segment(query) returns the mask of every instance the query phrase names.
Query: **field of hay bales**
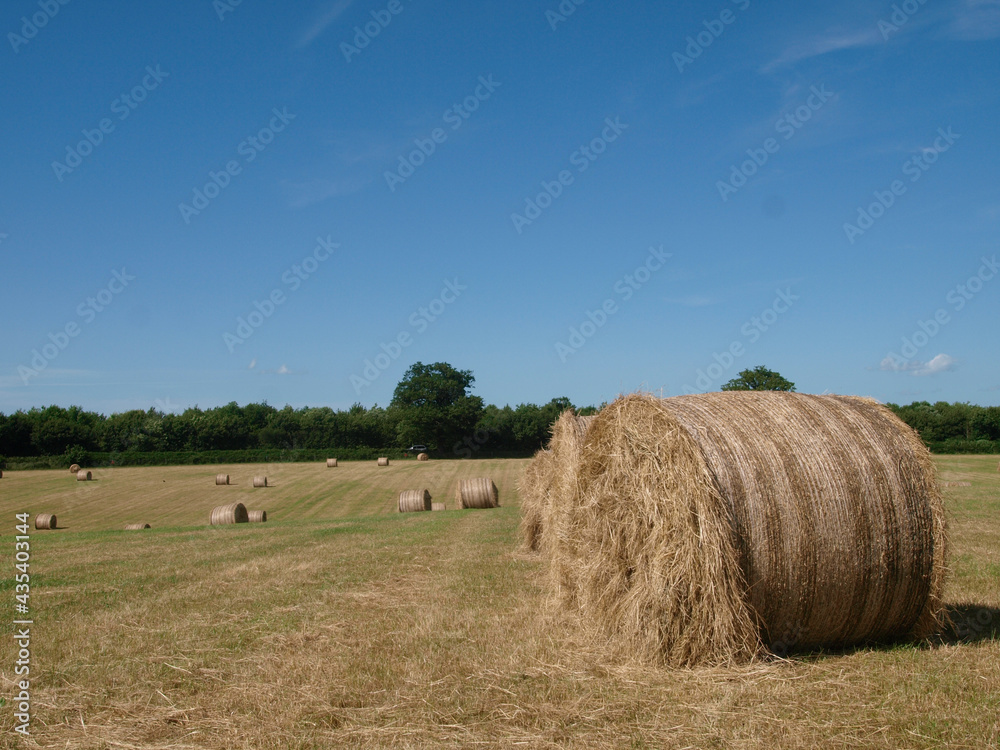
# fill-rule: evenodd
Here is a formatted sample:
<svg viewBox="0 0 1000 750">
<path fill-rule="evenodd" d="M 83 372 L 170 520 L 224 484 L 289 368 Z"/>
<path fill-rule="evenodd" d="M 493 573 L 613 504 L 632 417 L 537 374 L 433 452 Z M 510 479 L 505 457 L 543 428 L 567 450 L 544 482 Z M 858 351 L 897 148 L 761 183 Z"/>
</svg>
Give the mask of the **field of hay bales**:
<svg viewBox="0 0 1000 750">
<path fill-rule="evenodd" d="M 809 654 L 728 669 L 656 669 L 612 662 L 577 637 L 578 628 L 548 607 L 539 556 L 518 552 L 520 510 L 516 487 L 526 460 L 396 462 L 380 469 L 374 462 L 209 466 L 93 470 L 93 482 L 79 482 L 66 471 L 6 472 L 0 482 L 0 506 L 8 523 L 1 538 L 9 560 L 2 580 L 8 614 L 0 644 L 0 670 L 8 703 L 0 709 L 0 747 L 33 746 L 13 735 L 14 529 L 16 512 L 56 514 L 58 530 L 31 531 L 31 732 L 36 746 L 86 748 L 262 748 L 413 747 L 986 748 L 1000 745 L 1000 479 L 994 456 L 936 457 L 950 522 L 951 572 L 944 595 L 958 627 L 940 642 Z M 499 490 L 500 508 L 454 511 L 460 480 L 490 476 Z M 209 526 L 212 508 L 234 502 L 267 512 L 267 523 Z M 427 488 L 447 512 L 397 513 L 399 492 Z M 127 523 L 150 523 L 149 530 L 124 532 Z M 268 488 L 252 488 L 253 476 L 267 476 Z M 214 485 L 217 473 L 229 473 L 231 485 Z"/>
</svg>

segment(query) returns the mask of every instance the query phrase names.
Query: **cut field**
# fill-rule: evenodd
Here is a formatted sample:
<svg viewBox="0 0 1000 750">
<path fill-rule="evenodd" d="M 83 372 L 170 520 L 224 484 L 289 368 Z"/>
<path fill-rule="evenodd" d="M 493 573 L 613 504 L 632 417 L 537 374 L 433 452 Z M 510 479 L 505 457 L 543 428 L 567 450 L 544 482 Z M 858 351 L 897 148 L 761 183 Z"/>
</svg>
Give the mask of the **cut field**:
<svg viewBox="0 0 1000 750">
<path fill-rule="evenodd" d="M 658 670 L 608 663 L 594 646 L 579 641 L 572 623 L 547 608 L 542 562 L 517 552 L 519 511 L 516 486 L 525 460 L 398 462 L 381 469 L 371 462 L 218 466 L 94 470 L 94 482 L 78 482 L 66 471 L 5 472 L 0 481 L 5 571 L 1 580 L 7 617 L 1 627 L 0 747 L 145 748 L 511 747 L 986 748 L 1000 746 L 1000 483 L 995 457 L 937 457 L 941 481 L 971 483 L 943 488 L 951 527 L 953 570 L 945 598 L 957 616 L 957 631 L 934 645 L 902 645 L 803 655 L 731 669 Z M 56 513 L 60 530 L 30 532 L 31 740 L 14 734 L 15 642 L 14 526 L 17 512 Z M 501 508 L 453 511 L 459 479 L 490 475 L 499 487 Z M 211 528 L 207 523 L 213 506 L 237 501 L 268 512 L 268 523 Z M 400 489 L 425 489 L 448 506 L 447 512 L 398 514 L 395 503 Z M 125 532 L 125 523 L 151 523 L 152 530 Z M 232 486 L 214 486 L 216 473 L 230 473 Z M 267 475 L 269 488 L 251 488 L 254 475 Z"/>
</svg>

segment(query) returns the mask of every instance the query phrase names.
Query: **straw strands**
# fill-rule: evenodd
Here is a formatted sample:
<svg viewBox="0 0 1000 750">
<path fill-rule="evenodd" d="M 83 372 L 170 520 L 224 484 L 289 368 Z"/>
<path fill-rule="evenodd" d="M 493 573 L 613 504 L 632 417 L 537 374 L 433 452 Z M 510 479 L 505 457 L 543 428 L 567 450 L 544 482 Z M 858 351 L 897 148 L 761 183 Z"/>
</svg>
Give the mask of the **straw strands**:
<svg viewBox="0 0 1000 750">
<path fill-rule="evenodd" d="M 540 465 L 534 473 L 551 487 L 541 520 L 541 548 L 548 555 L 559 602 L 575 612 L 612 652 L 626 659 L 674 666 L 742 661 L 768 650 L 842 645 L 928 635 L 941 625 L 946 538 L 944 514 L 929 453 L 915 433 L 877 402 L 861 398 L 769 392 L 727 392 L 659 399 L 643 394 L 624 396 L 603 410 L 585 429 L 576 466 L 559 466 L 560 453 L 576 436 L 567 423 L 554 427 L 550 474 Z"/>
<path fill-rule="evenodd" d="M 477 478 L 466 480 L 461 480 L 456 498 L 459 509 L 472 508 L 483 509 L 499 507 L 498 491 L 494 482 L 489 478 Z"/>
<path fill-rule="evenodd" d="M 400 493 L 398 499 L 398 509 L 400 513 L 408 512 L 431 511 L 432 507 L 432 497 L 427 489 L 421 490 L 405 490 Z"/>
</svg>

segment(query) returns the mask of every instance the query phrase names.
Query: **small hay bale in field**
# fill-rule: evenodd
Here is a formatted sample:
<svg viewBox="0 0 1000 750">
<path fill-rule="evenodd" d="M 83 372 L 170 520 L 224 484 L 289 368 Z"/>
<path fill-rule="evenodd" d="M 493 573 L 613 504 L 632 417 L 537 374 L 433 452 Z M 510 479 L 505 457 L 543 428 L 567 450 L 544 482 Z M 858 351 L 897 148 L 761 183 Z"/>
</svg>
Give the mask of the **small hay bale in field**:
<svg viewBox="0 0 1000 750">
<path fill-rule="evenodd" d="M 76 477 L 77 481 L 92 481 L 92 472 L 90 471 L 81 469 L 76 473 Z"/>
<path fill-rule="evenodd" d="M 57 519 L 55 514 L 36 514 L 34 524 L 36 530 L 49 530 L 57 528 Z"/>
<path fill-rule="evenodd" d="M 211 525 L 222 525 L 242 523 L 248 523 L 248 513 L 246 507 L 241 503 L 232 503 L 227 505 L 218 506 L 212 510 L 210 521 Z"/>
<path fill-rule="evenodd" d="M 476 478 L 467 480 L 461 480 L 456 497 L 459 509 L 473 508 L 480 509 L 494 508 L 499 507 L 498 491 L 494 482 L 489 478 Z"/>
<path fill-rule="evenodd" d="M 431 503 L 431 511 L 442 511 L 446 510 L 446 504 L 443 502 L 438 502 L 436 501 Z"/>
<path fill-rule="evenodd" d="M 252 484 L 254 488 L 266 488 L 268 485 L 266 476 L 254 476 L 253 479 Z"/>
<path fill-rule="evenodd" d="M 421 490 L 407 490 L 400 492 L 398 500 L 398 509 L 400 513 L 408 512 L 429 511 L 432 509 L 432 497 L 427 489 Z"/>
<path fill-rule="evenodd" d="M 659 398 L 641 393 L 622 397 L 601 411 L 588 428 L 581 451 L 575 490 L 565 502 L 571 509 L 562 533 L 553 535 L 551 557 L 576 574 L 576 601 L 581 621 L 593 627 L 612 650 L 628 659 L 677 666 L 744 661 L 764 652 L 884 641 L 932 634 L 944 621 L 941 597 L 947 554 L 945 519 L 931 456 L 915 432 L 877 402 L 862 398 L 747 391 Z"/>
<path fill-rule="evenodd" d="M 389 465 L 389 459 L 386 457 L 379 457 L 377 460 L 377 466 L 381 466 L 380 467 Z"/>
<path fill-rule="evenodd" d="M 230 476 L 227 474 L 217 474 L 215 479 L 215 483 L 217 486 L 228 485 L 230 484 Z"/>
<path fill-rule="evenodd" d="M 970 487 L 972 483 L 965 481 L 945 481 L 941 483 L 943 487 Z"/>
<path fill-rule="evenodd" d="M 150 529 L 151 528 L 150 524 L 146 523 L 134 523 L 125 525 L 124 530 L 129 531 Z"/>
<path fill-rule="evenodd" d="M 248 510 L 248 523 L 262 523 L 267 521 L 267 512 L 264 510 Z"/>
<path fill-rule="evenodd" d="M 334 468 L 338 467 L 338 458 L 328 458 L 326 461 L 326 468 Z"/>
<path fill-rule="evenodd" d="M 70 473 L 75 475 L 81 468 L 79 464 L 78 464 L 73 463 L 69 468 Z"/>
<path fill-rule="evenodd" d="M 417 460 L 422 462 L 427 461 L 429 461 L 429 455 L 426 453 L 421 452 L 416 456 Z"/>
</svg>

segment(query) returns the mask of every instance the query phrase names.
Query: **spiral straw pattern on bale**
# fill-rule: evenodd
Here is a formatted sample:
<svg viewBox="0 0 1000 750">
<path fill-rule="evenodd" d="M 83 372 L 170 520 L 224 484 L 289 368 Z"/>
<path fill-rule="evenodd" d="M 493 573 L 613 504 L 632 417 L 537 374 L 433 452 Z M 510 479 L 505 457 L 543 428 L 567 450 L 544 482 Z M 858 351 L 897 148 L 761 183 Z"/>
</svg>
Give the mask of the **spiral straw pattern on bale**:
<svg viewBox="0 0 1000 750">
<path fill-rule="evenodd" d="M 386 457 L 379 457 L 377 460 L 377 466 L 389 466 L 389 459 Z"/>
<path fill-rule="evenodd" d="M 241 523 L 245 523 L 249 522 L 247 508 L 241 503 L 232 503 L 227 505 L 218 506 L 212 510 L 210 520 L 211 525 L 224 525 Z"/>
<path fill-rule="evenodd" d="M 571 579 L 561 599 L 592 625 L 612 650 L 626 658 L 677 666 L 742 661 L 764 651 L 836 646 L 928 635 L 941 625 L 946 536 L 944 515 L 930 454 L 914 432 L 885 408 L 869 399 L 770 392 L 726 392 L 661 399 L 641 394 L 622 397 L 599 413 L 585 434 L 574 484 L 550 504 L 563 509 L 542 520 L 551 565 Z"/>
<path fill-rule="evenodd" d="M 76 473 L 76 477 L 77 481 L 92 481 L 92 473 L 89 471 L 81 469 Z"/>
<path fill-rule="evenodd" d="M 422 462 L 429 461 L 429 455 L 426 453 L 421 452 L 416 456 L 417 460 Z"/>
<path fill-rule="evenodd" d="M 124 528 L 126 531 L 143 530 L 151 528 L 150 524 L 146 523 L 136 523 L 132 524 L 127 524 Z"/>
<path fill-rule="evenodd" d="M 264 510 L 248 510 L 248 523 L 262 523 L 267 522 L 267 512 Z"/>
<path fill-rule="evenodd" d="M 463 509 L 469 508 L 478 509 L 499 508 L 498 490 L 494 482 L 489 478 L 474 478 L 476 479 L 461 480 L 457 494 L 458 508 Z"/>
<path fill-rule="evenodd" d="M 49 530 L 57 528 L 57 519 L 55 514 L 38 514 L 35 516 L 34 525 L 36 530 Z"/>
<path fill-rule="evenodd" d="M 255 488 L 264 488 L 268 487 L 268 481 L 266 476 L 254 476 L 252 482 L 252 486 Z"/>
<path fill-rule="evenodd" d="M 326 461 L 326 468 L 334 468 L 338 467 L 338 458 L 328 458 Z"/>
<path fill-rule="evenodd" d="M 71 473 L 75 475 L 81 468 L 79 464 L 73 463 L 69 468 L 70 473 Z"/>
<path fill-rule="evenodd" d="M 400 493 L 398 499 L 398 509 L 400 513 L 409 512 L 430 511 L 432 508 L 432 497 L 427 489 L 421 490 L 405 490 Z"/>
<path fill-rule="evenodd" d="M 215 483 L 217 486 L 228 485 L 230 484 L 230 476 L 227 474 L 217 474 L 215 479 Z"/>
</svg>

